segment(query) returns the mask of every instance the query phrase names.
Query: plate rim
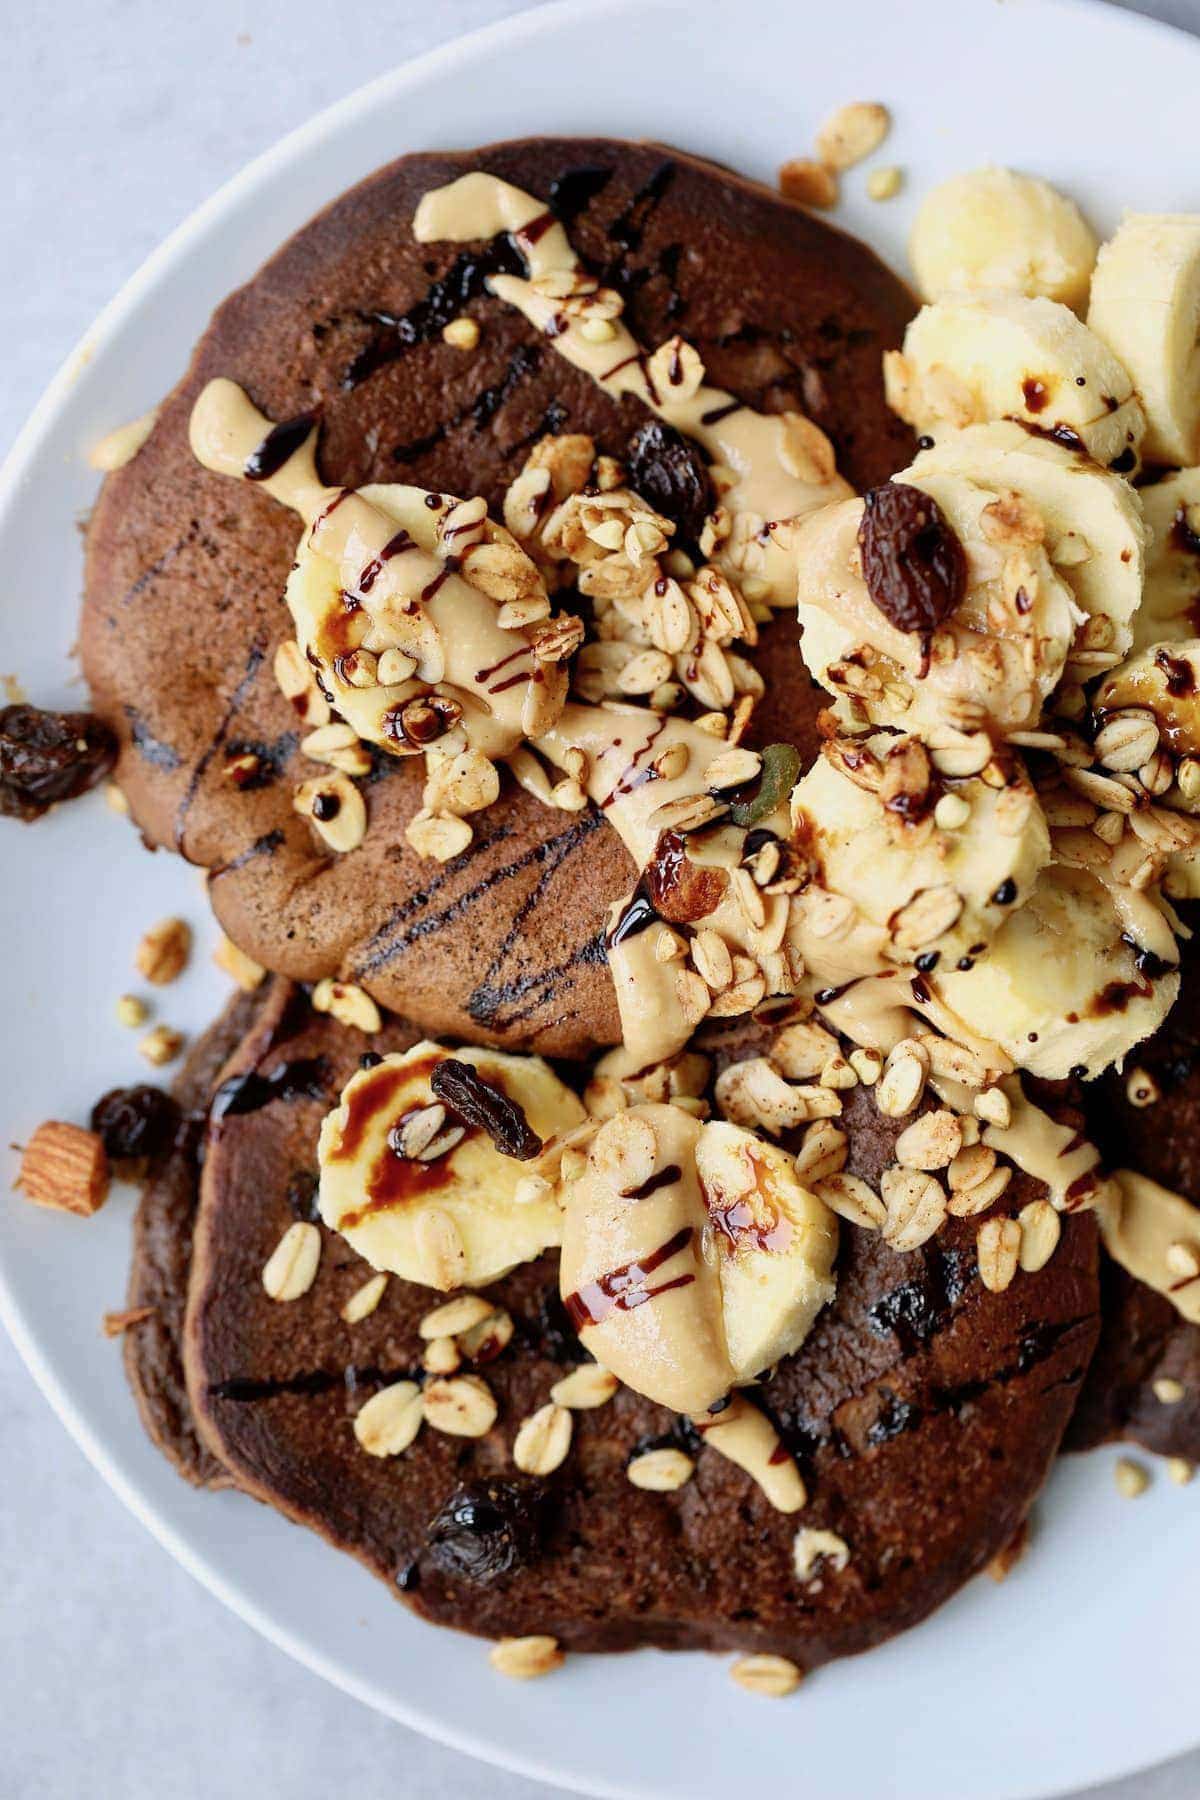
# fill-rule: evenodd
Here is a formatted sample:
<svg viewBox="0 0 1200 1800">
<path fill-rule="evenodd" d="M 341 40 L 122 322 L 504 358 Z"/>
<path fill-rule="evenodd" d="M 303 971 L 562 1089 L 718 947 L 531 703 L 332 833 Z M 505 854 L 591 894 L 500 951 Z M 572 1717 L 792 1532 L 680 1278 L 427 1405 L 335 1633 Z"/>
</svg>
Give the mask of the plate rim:
<svg viewBox="0 0 1200 1800">
<path fill-rule="evenodd" d="M 500 41 L 506 46 L 637 7 L 638 0 L 531 0 L 522 10 L 465 31 L 358 84 L 259 151 L 194 207 L 139 263 L 81 334 L 44 387 L 0 463 L 0 533 L 39 452 L 84 367 L 100 354 L 163 275 L 247 196 L 297 156 L 319 146 L 356 109 L 436 79 Z M 184 1571 L 267 1642 L 340 1691 L 408 1729 L 490 1766 L 597 1800 L 643 1800 L 645 1789 L 567 1770 L 406 1702 L 354 1672 L 281 1624 L 215 1562 L 188 1542 L 185 1532 L 120 1463 L 50 1364 L 12 1289 L 4 1262 L 0 1257 L 0 1318 L 21 1360 L 62 1425 L 117 1498 Z M 1173 22 L 1126 9 L 1112 0 L 959 0 L 982 8 L 1003 4 L 1017 11 L 1067 14 L 1082 22 L 1102 7 L 1116 28 L 1136 38 L 1159 37 L 1200 49 L 1197 34 Z M 1160 1754 L 1123 1761 L 1092 1780 L 1117 1781 L 1148 1772 L 1200 1747 L 1200 1721 L 1192 1738 Z M 1056 1800 L 1079 1791 L 1076 1783 L 1036 1789 L 1037 1800 Z M 1035 1790 L 1024 1785 L 1011 1789 L 1013 1800 L 1034 1800 Z M 692 12 L 697 0 L 664 0 L 673 10 Z"/>
</svg>

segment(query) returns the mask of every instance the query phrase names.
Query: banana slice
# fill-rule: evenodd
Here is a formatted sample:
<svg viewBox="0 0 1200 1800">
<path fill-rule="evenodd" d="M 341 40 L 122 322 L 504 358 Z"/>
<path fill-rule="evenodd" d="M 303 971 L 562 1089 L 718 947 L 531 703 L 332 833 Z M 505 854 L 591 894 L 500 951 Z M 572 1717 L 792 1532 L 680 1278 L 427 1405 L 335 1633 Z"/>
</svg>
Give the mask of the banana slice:
<svg viewBox="0 0 1200 1800">
<path fill-rule="evenodd" d="M 590 1145 L 584 1170 L 565 1186 L 561 1284 L 567 1312 L 586 1346 L 627 1385 L 676 1411 L 698 1413 L 801 1343 L 818 1312 L 832 1295 L 838 1226 L 827 1208 L 800 1184 L 791 1158 L 736 1125 L 701 1122 L 680 1107 L 649 1103 L 617 1114 L 602 1126 Z"/>
<path fill-rule="evenodd" d="M 1135 214 L 1127 216 L 1113 238 L 1101 248 L 1093 279 L 1087 324 L 1123 362 L 1139 393 L 1147 422 L 1143 451 L 1148 461 L 1179 466 L 1193 464 L 1200 454 L 1200 214 Z"/>
<path fill-rule="evenodd" d="M 321 1216 L 374 1267 L 443 1291 L 490 1282 L 561 1241 L 561 1216 L 550 1181 L 529 1181 L 529 1165 L 500 1151 L 483 1128 L 468 1125 L 436 1100 L 429 1082 L 435 1068 L 452 1056 L 522 1109 L 533 1133 L 545 1140 L 573 1129 L 587 1118 L 581 1102 L 540 1058 L 472 1048 L 452 1051 L 428 1040 L 356 1074 L 343 1091 L 339 1105 L 323 1122 L 319 1145 Z"/>
<path fill-rule="evenodd" d="M 969 972 L 952 971 L 927 977 L 937 997 L 974 1031 L 999 1044 L 1018 1066 L 1044 1078 L 1059 1079 L 1082 1067 L 1092 1077 L 1117 1062 L 1161 1023 L 1180 990 L 1177 971 L 1153 978 L 1139 969 L 1137 947 L 1124 941 L 1122 916 L 1106 885 L 1086 870 L 1055 864 L 1043 871 L 1032 894 L 999 931 L 987 952 Z"/>
<path fill-rule="evenodd" d="M 1011 418 L 1070 447 L 1085 450 L 1094 460 L 1126 476 L 1135 473 L 1146 420 L 1129 375 L 1107 344 L 1063 305 L 1043 297 L 992 294 L 975 297 L 950 297 L 924 307 L 907 329 L 902 352 L 885 354 L 885 379 L 890 405 L 920 433 L 931 434 L 993 419 Z"/>
<path fill-rule="evenodd" d="M 1075 309 L 1085 305 L 1098 242 L 1075 203 L 1041 179 L 997 166 L 953 176 L 930 191 L 920 206 L 909 239 L 909 255 L 923 299 L 934 301 L 948 295 L 994 291 L 1046 297 Z"/>
<path fill-rule="evenodd" d="M 977 777 L 946 783 L 936 775 L 924 746 L 915 738 L 878 735 L 868 738 L 832 739 L 792 793 L 792 817 L 802 842 L 810 850 L 827 889 L 854 902 L 859 912 L 882 929 L 885 956 L 903 964 L 930 957 L 945 964 L 979 952 L 1005 924 L 1013 907 L 1030 892 L 1052 852 L 1044 814 L 1024 770 L 1014 757 L 1008 786 L 994 788 Z"/>
<path fill-rule="evenodd" d="M 740 1127 L 720 1120 L 702 1125 L 696 1150 L 696 1168 L 710 1224 L 719 1277 L 725 1340 L 736 1383 L 748 1382 L 802 1344 L 822 1307 L 832 1299 L 836 1285 L 833 1270 L 838 1241 L 837 1217 L 798 1181 L 792 1156 Z"/>
<path fill-rule="evenodd" d="M 1133 620 L 1133 647 L 1139 650 L 1149 645 L 1192 638 L 1200 627 L 1200 466 L 1181 470 L 1139 490 L 1149 540 L 1141 608 Z"/>
<path fill-rule="evenodd" d="M 850 697 L 861 719 L 908 729 L 941 726 L 972 732 L 986 725 L 1002 735 L 1031 728 L 1064 673 L 1084 616 L 1071 589 L 1032 529 L 1017 543 L 1000 528 L 1012 495 L 940 466 L 921 470 L 916 464 L 893 479 L 931 495 L 962 548 L 966 564 L 965 595 L 933 633 L 900 630 L 873 598 L 864 577 L 858 540 L 865 504 L 857 499 L 826 508 L 802 523 L 797 534 L 802 655 L 815 678 L 836 694 Z"/>
<path fill-rule="evenodd" d="M 1001 497 L 988 518 L 994 541 L 1010 543 L 1015 550 L 1032 535 L 1044 548 L 1055 571 L 1069 586 L 1080 608 L 1090 619 L 1110 621 L 1112 630 L 1097 628 L 1088 634 L 1096 648 L 1119 658 L 1129 650 L 1142 595 L 1147 535 L 1139 493 L 1124 479 L 1101 468 L 1090 458 L 1056 441 L 1033 436 L 1015 422 L 1004 419 L 940 436 L 933 449 L 919 454 L 902 480 L 943 473 L 964 477 Z"/>
</svg>

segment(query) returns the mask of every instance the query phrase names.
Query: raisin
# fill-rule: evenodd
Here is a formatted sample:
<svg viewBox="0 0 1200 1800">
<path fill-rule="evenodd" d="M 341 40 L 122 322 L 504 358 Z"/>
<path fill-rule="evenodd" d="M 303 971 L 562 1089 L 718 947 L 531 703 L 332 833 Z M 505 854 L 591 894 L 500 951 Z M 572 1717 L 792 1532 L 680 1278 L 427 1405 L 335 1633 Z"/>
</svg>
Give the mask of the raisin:
<svg viewBox="0 0 1200 1800">
<path fill-rule="evenodd" d="M 100 1135 L 109 1158 L 116 1160 L 160 1156 L 173 1145 L 180 1120 L 180 1110 L 176 1101 L 161 1089 L 148 1084 L 111 1090 L 96 1103 L 91 1113 L 91 1129 Z"/>
<path fill-rule="evenodd" d="M 113 767 L 118 749 L 111 730 L 99 718 L 83 713 L 60 714 L 21 704 L 0 708 L 0 815 L 32 821 L 58 802 L 75 797 L 93 786 Z"/>
<path fill-rule="evenodd" d="M 483 1129 L 501 1154 L 524 1162 L 536 1157 L 543 1148 L 542 1139 L 531 1129 L 523 1108 L 498 1088 L 485 1081 L 474 1067 L 455 1058 L 449 1058 L 437 1064 L 430 1078 L 430 1086 L 434 1095 L 468 1124 Z"/>
<path fill-rule="evenodd" d="M 865 508 L 858 536 L 865 582 L 872 601 L 897 630 L 928 635 L 957 607 L 965 591 L 967 568 L 963 547 L 933 498 L 908 484 L 889 481 L 865 494 Z"/>
<path fill-rule="evenodd" d="M 706 519 L 716 504 L 706 463 L 699 449 L 672 427 L 660 421 L 650 421 L 635 433 L 626 447 L 626 460 L 631 484 L 638 494 L 661 514 L 675 522 L 681 539 L 694 546 L 698 544 Z"/>
<path fill-rule="evenodd" d="M 520 1569 L 539 1553 L 545 1526 L 547 1495 L 542 1483 L 534 1480 L 489 1480 L 459 1487 L 431 1520 L 426 1534 L 430 1560 L 445 1575 L 485 1584 Z"/>
</svg>

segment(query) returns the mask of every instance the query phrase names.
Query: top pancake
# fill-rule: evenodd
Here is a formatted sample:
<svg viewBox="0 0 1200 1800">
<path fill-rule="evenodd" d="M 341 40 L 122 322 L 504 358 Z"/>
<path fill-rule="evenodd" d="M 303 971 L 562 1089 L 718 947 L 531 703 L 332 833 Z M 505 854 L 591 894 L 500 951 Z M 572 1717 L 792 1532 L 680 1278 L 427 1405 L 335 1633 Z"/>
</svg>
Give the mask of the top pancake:
<svg viewBox="0 0 1200 1800">
<path fill-rule="evenodd" d="M 320 468 L 326 482 L 351 486 L 397 480 L 498 502 L 534 441 L 548 430 L 584 431 L 617 456 L 647 414 L 630 398 L 618 404 L 556 354 L 517 312 L 471 289 L 471 251 L 414 243 L 410 221 L 423 192 L 478 167 L 559 202 L 576 246 L 625 295 L 629 326 L 650 347 L 679 330 L 698 348 L 712 380 L 765 412 L 802 408 L 832 437 L 843 473 L 858 487 L 878 482 L 909 458 L 911 438 L 884 406 L 879 363 L 913 311 L 908 293 L 865 247 L 765 190 L 673 150 L 601 140 L 532 139 L 471 152 L 404 157 L 351 190 L 309 224 L 218 311 L 140 454 L 107 480 L 89 530 L 81 652 L 96 706 L 120 736 L 119 779 L 145 837 L 209 869 L 213 907 L 232 938 L 266 966 L 306 981 L 337 972 L 429 1031 L 577 1056 L 620 1035 L 602 939 L 605 909 L 632 885 L 632 862 L 597 814 L 562 815 L 507 783 L 467 851 L 445 866 L 417 858 L 403 832 L 420 803 L 422 769 L 383 758 L 367 787 L 369 830 L 360 849 L 332 860 L 291 804 L 294 787 L 315 770 L 299 753 L 296 719 L 272 679 L 272 651 L 293 629 L 281 595 L 297 542 L 297 519 L 254 487 L 205 472 L 190 455 L 186 426 L 193 401 L 210 378 L 231 377 L 275 420 L 321 407 Z M 815 697 L 786 618 L 766 630 L 756 657 L 768 686 L 749 741 L 789 738 L 811 753 Z M 223 778 L 226 757 L 251 746 L 262 756 L 269 780 L 249 792 Z M 478 317 L 484 337 L 472 355 L 443 344 L 440 325 L 463 312 Z M 380 314 L 416 321 L 405 333 L 379 323 Z"/>
</svg>

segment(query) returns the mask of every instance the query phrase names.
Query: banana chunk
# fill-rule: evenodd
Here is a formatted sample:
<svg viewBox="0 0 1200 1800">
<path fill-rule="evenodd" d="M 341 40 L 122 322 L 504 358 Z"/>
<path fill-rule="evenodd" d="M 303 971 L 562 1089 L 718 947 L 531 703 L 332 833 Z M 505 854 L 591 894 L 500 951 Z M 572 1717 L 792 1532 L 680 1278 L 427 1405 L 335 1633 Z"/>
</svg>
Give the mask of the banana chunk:
<svg viewBox="0 0 1200 1800">
<path fill-rule="evenodd" d="M 988 516 L 993 540 L 1018 545 L 1032 533 L 1043 546 L 1053 569 L 1067 583 L 1084 614 L 1099 623 L 1087 634 L 1091 647 L 1118 658 L 1129 650 L 1142 597 L 1147 535 L 1139 492 L 1121 477 L 1099 467 L 1092 459 L 1054 440 L 1035 437 L 1014 421 L 1003 420 L 974 426 L 939 437 L 934 448 L 918 455 L 904 479 L 944 473 L 962 477 L 1000 496 Z M 1196 586 L 1200 588 L 1200 564 L 1195 564 Z"/>
<path fill-rule="evenodd" d="M 1146 420 L 1129 374 L 1106 343 L 1065 306 L 1047 298 L 994 294 L 949 297 L 924 307 L 906 330 L 903 351 L 884 354 L 885 385 L 891 407 L 924 435 L 995 419 L 1014 418 L 1030 431 L 1084 451 L 1102 465 L 1127 476 L 1135 473 Z"/>
<path fill-rule="evenodd" d="M 643 1104 L 617 1114 L 602 1126 L 590 1145 L 584 1170 L 563 1186 L 564 1223 L 560 1281 L 567 1312 L 585 1345 L 626 1385 L 677 1411 L 698 1413 L 800 1345 L 833 1290 L 838 1225 L 829 1210 L 799 1182 L 792 1158 L 745 1129 L 719 1121 L 706 1123 L 670 1104 Z"/>
<path fill-rule="evenodd" d="M 1038 1076 L 1060 1080 L 1079 1067 L 1093 1077 L 1118 1061 L 1160 1024 L 1179 993 L 1179 975 L 1175 971 L 1153 976 L 1139 968 L 1139 949 L 1125 940 L 1123 919 L 1106 885 L 1086 870 L 1054 864 L 1042 872 L 1033 893 L 995 936 L 988 951 L 969 972 L 942 972 L 927 978 L 938 998 L 973 1031 L 998 1044 L 1016 1064 Z"/>
<path fill-rule="evenodd" d="M 1097 239 L 1075 203 L 1041 179 L 1001 167 L 990 167 L 953 176 L 930 191 L 918 210 L 909 241 L 909 254 L 922 298 L 932 302 L 950 294 L 1001 291 L 1030 297 L 1043 296 L 1076 309 L 1085 304 L 1097 250 Z"/>
<path fill-rule="evenodd" d="M 302 537 L 285 591 L 300 648 L 315 667 L 333 704 L 360 738 L 400 755 L 418 753 L 460 725 L 472 748 L 492 758 L 510 753 L 527 733 L 530 687 L 537 697 L 539 730 L 553 722 L 566 699 L 566 670 L 535 659 L 531 628 L 503 629 L 499 594 L 487 591 L 498 575 L 546 616 L 550 611 L 536 567 L 506 531 L 483 516 L 483 501 L 453 501 L 438 495 L 438 510 L 429 507 L 424 489 L 393 484 L 364 487 L 352 497 L 373 537 L 327 546 L 321 519 Z M 382 572 L 405 574 L 403 587 L 384 587 Z M 347 592 L 347 566 L 355 571 L 354 586 Z"/>
<path fill-rule="evenodd" d="M 1200 625 L 1200 467 L 1189 467 L 1139 490 L 1148 536 L 1148 544 L 1142 602 L 1133 622 L 1133 647 L 1139 650 L 1149 645 L 1194 637 Z"/>
<path fill-rule="evenodd" d="M 901 964 L 931 957 L 947 964 L 989 943 L 1009 917 L 1017 895 L 1024 899 L 1050 858 L 1049 832 L 1036 793 L 1016 758 L 1011 761 L 1009 785 L 996 789 L 977 777 L 948 782 L 937 777 L 925 747 L 915 738 L 878 735 L 866 739 L 832 739 L 792 793 L 792 820 L 820 870 L 824 886 L 854 903 L 859 913 L 881 928 L 885 956 Z"/>
<path fill-rule="evenodd" d="M 1138 390 L 1147 421 L 1143 452 L 1148 461 L 1183 466 L 1200 459 L 1200 214 L 1135 214 L 1127 216 L 1113 238 L 1101 247 L 1094 276 L 1087 325 L 1120 358 Z"/>
<path fill-rule="evenodd" d="M 853 499 L 824 509 L 803 522 L 796 535 L 803 656 L 814 677 L 837 695 L 850 697 L 860 720 L 910 729 L 943 726 L 970 732 L 987 725 L 1000 735 L 1031 728 L 1063 676 L 1085 617 L 1072 589 L 1048 556 L 1039 515 L 1025 507 L 1031 523 L 1018 542 L 999 528 L 1011 494 L 939 465 L 924 469 L 915 464 L 893 480 L 931 495 L 961 547 L 966 563 L 965 592 L 955 608 L 932 633 L 899 629 L 873 597 L 865 578 L 859 542 L 865 502 Z"/>
<path fill-rule="evenodd" d="M 429 1082 L 437 1065 L 453 1056 L 522 1110 L 530 1128 L 543 1141 L 571 1130 L 587 1118 L 581 1102 L 540 1058 L 473 1048 L 451 1051 L 428 1040 L 355 1074 L 321 1128 L 319 1151 L 321 1217 L 375 1268 L 443 1291 L 488 1283 L 561 1241 L 561 1216 L 550 1181 L 529 1181 L 529 1165 L 501 1152 L 484 1128 L 467 1123 L 435 1098 Z"/>
</svg>

